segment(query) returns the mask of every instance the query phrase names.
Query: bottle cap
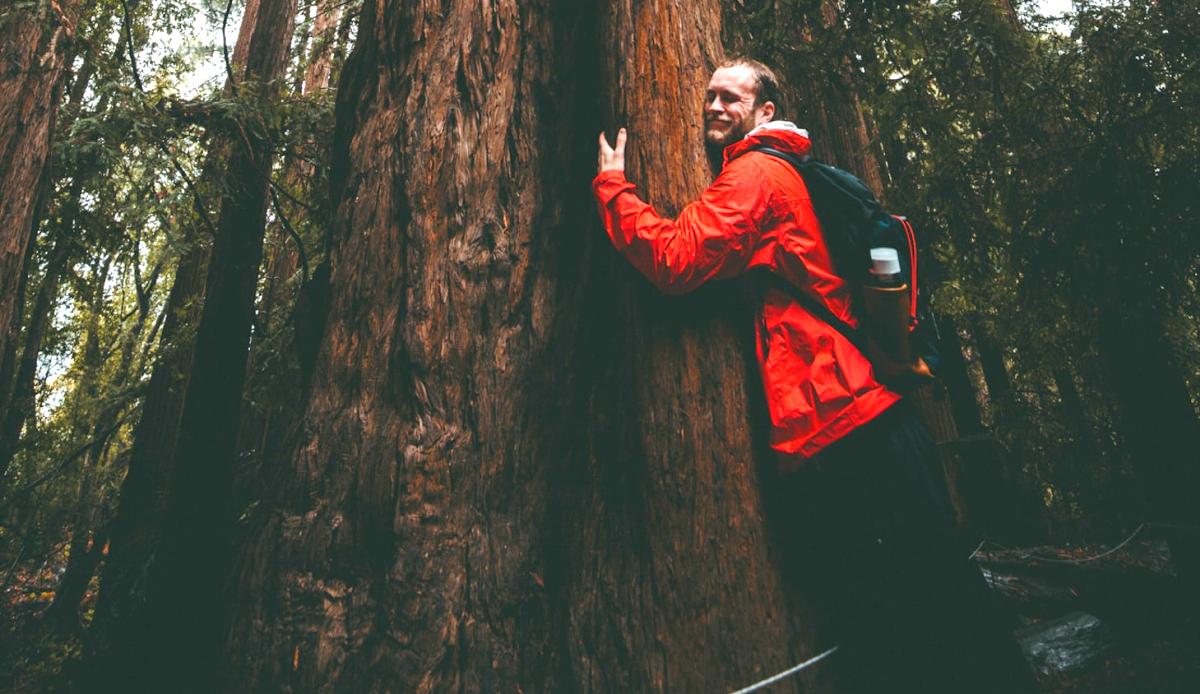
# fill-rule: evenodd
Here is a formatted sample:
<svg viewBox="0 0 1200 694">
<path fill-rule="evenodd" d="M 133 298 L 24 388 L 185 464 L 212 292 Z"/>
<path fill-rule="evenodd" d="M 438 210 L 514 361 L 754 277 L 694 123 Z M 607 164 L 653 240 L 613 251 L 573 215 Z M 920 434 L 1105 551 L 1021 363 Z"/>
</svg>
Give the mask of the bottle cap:
<svg viewBox="0 0 1200 694">
<path fill-rule="evenodd" d="M 886 247 L 870 248 L 870 254 L 872 265 L 870 272 L 875 275 L 900 275 L 901 269 L 897 249 Z"/>
</svg>

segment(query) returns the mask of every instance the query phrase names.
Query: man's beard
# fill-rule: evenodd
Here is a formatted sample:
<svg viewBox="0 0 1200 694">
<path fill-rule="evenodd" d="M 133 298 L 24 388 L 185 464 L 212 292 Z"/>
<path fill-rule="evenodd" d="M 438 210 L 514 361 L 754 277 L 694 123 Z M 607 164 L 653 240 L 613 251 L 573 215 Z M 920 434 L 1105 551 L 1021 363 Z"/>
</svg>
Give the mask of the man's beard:
<svg viewBox="0 0 1200 694">
<path fill-rule="evenodd" d="M 753 121 L 749 118 L 738 121 L 732 121 L 727 129 L 722 132 L 715 132 L 710 129 L 710 122 L 706 119 L 704 133 L 704 142 L 706 154 L 711 171 L 715 175 L 719 173 L 723 166 L 724 156 L 724 149 L 729 145 L 739 141 L 746 135 L 753 126 Z"/>
</svg>

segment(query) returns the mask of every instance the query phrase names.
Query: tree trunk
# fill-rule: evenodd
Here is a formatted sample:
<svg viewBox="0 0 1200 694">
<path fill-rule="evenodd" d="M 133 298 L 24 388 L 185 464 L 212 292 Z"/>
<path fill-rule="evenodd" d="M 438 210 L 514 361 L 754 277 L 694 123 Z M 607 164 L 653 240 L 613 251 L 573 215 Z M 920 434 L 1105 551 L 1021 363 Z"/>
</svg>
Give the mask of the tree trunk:
<svg viewBox="0 0 1200 694">
<path fill-rule="evenodd" d="M 16 346 L 20 339 L 28 281 L 36 250 L 36 237 L 27 245 L 24 259 L 20 268 L 21 278 L 17 285 L 13 311 L 8 326 L 0 325 L 0 330 L 7 330 L 3 350 L 0 354 L 0 428 L 0 449 L 0 479 L 5 473 L 13 455 L 16 449 L 17 438 L 7 435 L 10 409 L 17 403 L 19 389 L 15 372 L 19 370 Z"/>
<path fill-rule="evenodd" d="M 231 475 L 258 264 L 261 252 L 268 179 L 271 168 L 271 143 L 255 123 L 243 123 L 230 141 L 214 137 L 206 171 L 224 168 L 225 189 L 206 271 L 204 250 L 198 247 L 182 260 L 170 301 L 175 307 L 190 301 L 200 314 L 193 347 L 183 344 L 160 359 L 146 407 L 156 401 L 162 407 L 140 425 L 134 453 L 114 537 L 112 569 L 107 574 L 99 613 L 112 637 L 91 659 L 106 687 L 131 681 L 142 686 L 180 685 L 201 689 L 212 687 L 215 653 L 222 629 L 221 592 L 229 554 Z M 232 61 L 237 73 L 228 87 L 246 99 L 268 105 L 284 68 L 295 10 L 295 0 L 249 1 Z M 204 304 L 196 306 L 196 273 L 206 274 Z M 169 336 L 185 326 L 182 321 L 164 329 Z M 179 378 L 173 369 L 182 368 L 188 376 Z"/>
<path fill-rule="evenodd" d="M 714 60 L 720 22 L 715 3 L 652 2 L 606 9 L 507 0 L 486 5 L 456 0 L 433 9 L 411 2 L 369 2 L 340 86 L 333 183 L 338 209 L 331 278 L 332 303 L 301 440 L 280 478 L 281 497 L 254 524 L 235 574 L 237 619 L 228 641 L 235 686 L 246 689 L 441 691 L 690 690 L 739 687 L 813 653 L 807 632 L 795 625 L 767 544 L 739 330 L 750 331 L 749 309 L 736 305 L 727 286 L 683 301 L 658 296 L 603 243 L 588 190 L 599 127 L 598 112 L 612 109 L 633 131 L 630 171 L 666 209 L 676 209 L 706 185 L 698 106 Z M 612 85 L 607 109 L 593 85 Z M 602 67 L 586 61 L 601 53 L 614 59 Z"/>
<path fill-rule="evenodd" d="M 228 167 L 229 190 L 223 200 L 209 265 L 204 304 L 196 336 L 195 353 L 184 405 L 166 509 L 166 521 L 159 563 L 152 569 L 149 588 L 152 638 L 162 640 L 148 645 L 163 656 L 150 673 L 160 682 L 211 688 L 226 617 L 223 601 L 223 587 L 229 559 L 232 524 L 232 483 L 239 416 L 253 314 L 255 289 L 262 248 L 272 152 L 269 136 L 246 123 L 242 139 L 232 144 Z M 295 12 L 295 0 L 261 0 L 246 58 L 246 77 L 270 86 L 282 76 Z M 274 89 L 267 86 L 259 96 L 266 104 Z"/>
<path fill-rule="evenodd" d="M 203 305 L 203 290 L 210 249 L 205 243 L 196 243 L 179 259 L 165 311 L 158 356 L 141 405 L 141 416 L 135 429 L 126 475 L 121 487 L 117 511 L 111 524 L 111 545 L 102 574 L 100 592 L 92 625 L 94 652 L 88 655 L 89 667 L 99 667 L 96 678 L 116 686 L 145 656 L 134 646 L 148 628 L 147 577 L 160 545 L 166 493 L 193 356 L 194 341 L 191 336 Z M 102 679 L 114 675 L 118 680 Z"/>
<path fill-rule="evenodd" d="M 10 352 L 13 336 L 9 328 L 20 308 L 16 303 L 26 252 L 32 235 L 36 198 L 48 158 L 69 46 L 74 36 L 79 0 L 60 0 L 56 2 L 39 2 L 7 9 L 0 19 L 0 95 L 0 160 L 6 164 L 0 169 L 0 357 Z M 7 390 L 9 383 L 2 383 L 0 391 Z M 0 422 L 6 416 L 0 410 Z"/>
<path fill-rule="evenodd" d="M 157 359 L 144 396 L 117 511 L 112 522 L 110 551 L 103 570 L 99 597 L 91 630 L 95 635 L 88 658 L 95 679 L 111 688 L 119 686 L 130 670 L 136 671 L 144 657 L 140 643 L 149 629 L 148 574 L 156 561 L 163 530 L 163 514 L 195 348 L 195 332 L 204 304 L 204 292 L 212 244 L 202 220 L 209 213 L 197 199 L 189 245 L 177 261 L 172 287 L 167 300 Z M 227 167 L 229 139 L 211 135 L 199 183 L 212 192 L 225 188 L 219 178 Z M 231 67 L 237 80 L 243 79 L 249 39 L 254 30 L 259 0 L 247 0 L 239 33 L 231 55 Z M 231 96 L 236 84 L 227 77 L 224 93 Z"/>
<path fill-rule="evenodd" d="M 1011 411 L 1016 405 L 1011 401 L 1012 387 L 1001 346 L 993 339 L 982 321 L 976 320 L 973 326 L 972 334 L 974 338 L 988 392 L 988 403 L 991 410 L 991 418 L 993 422 L 1000 423 L 1013 414 Z"/>
<path fill-rule="evenodd" d="M 251 503 L 264 495 L 262 487 L 271 483 L 263 477 L 262 461 L 279 456 L 286 439 L 303 413 L 308 377 L 296 378 L 291 359 L 296 349 L 312 349 L 298 346 L 289 318 L 294 307 L 297 283 L 293 278 L 301 270 L 305 281 L 312 281 L 310 262 L 299 246 L 304 240 L 295 228 L 296 215 L 313 214 L 279 196 L 275 197 L 277 218 L 267 233 L 263 289 L 257 308 L 256 337 L 248 366 L 252 386 L 269 397 L 266 401 L 246 402 L 241 420 L 238 449 L 242 458 L 249 462 L 244 478 L 236 484 L 241 496 Z M 331 0 L 321 0 L 317 4 L 303 81 L 295 90 L 309 96 L 329 88 L 342 3 Z M 319 177 L 316 163 L 291 151 L 283 159 L 282 189 L 302 196 L 310 180 L 324 180 L 324 171 Z M 322 226 L 327 220 L 309 218 L 309 226 Z M 264 368 L 259 366 L 263 356 L 274 357 Z"/>
<path fill-rule="evenodd" d="M 1200 470 L 1195 463 L 1195 452 L 1200 449 L 1200 421 L 1161 324 L 1143 307 L 1120 306 L 1121 297 L 1111 297 L 1106 304 L 1110 313 L 1100 321 L 1098 338 L 1101 351 L 1119 407 L 1118 412 L 1124 444 L 1129 448 L 1146 500 L 1149 520 L 1163 524 L 1169 540 L 1173 563 L 1182 578 L 1194 585 L 1200 573 L 1200 507 L 1194 501 L 1200 486 Z M 1189 607 L 1194 615 L 1199 605 L 1194 600 Z"/>
<path fill-rule="evenodd" d="M 9 406 L 0 425 L 0 478 L 4 474 L 17 450 L 22 429 L 35 411 L 36 401 L 35 383 L 37 360 L 41 350 L 41 344 L 53 318 L 52 309 L 57 298 L 59 281 L 65 269 L 74 240 L 65 236 L 56 242 L 50 254 L 46 271 L 36 294 L 25 333 L 23 348 L 18 362 Z M 76 190 L 75 201 L 79 197 Z"/>
<path fill-rule="evenodd" d="M 961 338 L 956 321 L 949 315 L 939 315 L 938 320 L 941 337 L 942 361 L 940 375 L 946 387 L 960 436 L 967 437 L 986 435 L 987 432 L 983 424 L 976 388 L 969 372 Z"/>
</svg>

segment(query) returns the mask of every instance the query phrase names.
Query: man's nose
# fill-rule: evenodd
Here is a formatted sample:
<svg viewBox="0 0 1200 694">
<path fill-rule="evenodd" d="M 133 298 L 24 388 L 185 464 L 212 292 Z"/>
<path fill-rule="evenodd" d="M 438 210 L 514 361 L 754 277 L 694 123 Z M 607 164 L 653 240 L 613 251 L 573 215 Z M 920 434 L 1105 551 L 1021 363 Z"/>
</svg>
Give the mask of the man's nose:
<svg viewBox="0 0 1200 694">
<path fill-rule="evenodd" d="M 723 106 L 719 97 L 715 97 L 706 103 L 705 110 L 707 112 L 714 112 L 718 113 L 724 111 Z"/>
</svg>

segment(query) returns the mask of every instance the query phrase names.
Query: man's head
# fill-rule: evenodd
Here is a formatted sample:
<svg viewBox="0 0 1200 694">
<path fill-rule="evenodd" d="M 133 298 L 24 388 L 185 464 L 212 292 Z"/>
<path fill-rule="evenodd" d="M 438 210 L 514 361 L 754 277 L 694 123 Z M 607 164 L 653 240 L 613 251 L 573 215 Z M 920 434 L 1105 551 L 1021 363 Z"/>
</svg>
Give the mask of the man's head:
<svg viewBox="0 0 1200 694">
<path fill-rule="evenodd" d="M 757 126 L 775 119 L 777 107 L 780 97 L 779 82 L 772 70 L 758 61 L 746 58 L 735 58 L 724 63 L 715 70 L 707 88 L 703 112 L 706 149 L 711 163 L 715 162 L 714 170 L 719 168 L 724 148 L 740 139 Z"/>
</svg>

